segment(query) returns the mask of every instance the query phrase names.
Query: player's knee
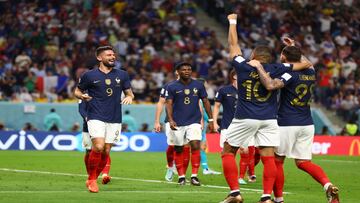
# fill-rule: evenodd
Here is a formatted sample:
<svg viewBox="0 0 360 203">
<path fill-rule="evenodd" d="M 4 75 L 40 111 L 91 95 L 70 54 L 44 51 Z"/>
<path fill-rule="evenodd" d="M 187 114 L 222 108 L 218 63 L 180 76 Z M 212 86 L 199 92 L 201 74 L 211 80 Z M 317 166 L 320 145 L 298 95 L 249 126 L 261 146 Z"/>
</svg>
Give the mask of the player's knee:
<svg viewBox="0 0 360 203">
<path fill-rule="evenodd" d="M 302 169 L 303 164 L 302 166 L 302 164 L 306 162 L 309 162 L 309 160 L 297 160 L 296 158 L 295 163 L 297 167 L 297 168 Z"/>
<path fill-rule="evenodd" d="M 174 149 L 176 153 L 181 153 L 183 150 L 183 146 L 174 146 Z"/>
</svg>

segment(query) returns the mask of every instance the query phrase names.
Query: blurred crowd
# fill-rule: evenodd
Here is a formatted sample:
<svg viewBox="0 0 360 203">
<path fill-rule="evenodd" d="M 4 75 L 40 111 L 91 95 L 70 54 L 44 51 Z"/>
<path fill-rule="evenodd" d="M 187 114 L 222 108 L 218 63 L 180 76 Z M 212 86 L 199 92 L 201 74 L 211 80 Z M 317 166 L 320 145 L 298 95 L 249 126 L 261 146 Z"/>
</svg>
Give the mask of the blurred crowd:
<svg viewBox="0 0 360 203">
<path fill-rule="evenodd" d="M 352 114 L 359 109 L 360 97 L 360 45 L 360 1 L 350 0 L 317 1 L 303 0 L 282 1 L 238 0 L 71 0 L 65 1 L 53 0 L 26 0 L 22 1 L 0 1 L 0 101 L 27 102 L 74 102 L 73 90 L 80 75 L 85 71 L 98 65 L 94 54 L 96 47 L 110 44 L 116 49 L 118 56 L 116 67 L 127 70 L 131 78 L 131 84 L 136 97 L 136 103 L 152 103 L 157 101 L 159 88 L 165 83 L 173 79 L 173 65 L 181 60 L 193 64 L 195 68 L 194 77 L 205 77 L 209 98 L 213 99 L 219 86 L 226 84 L 230 67 L 226 48 L 218 40 L 215 32 L 207 27 L 200 29 L 196 18 L 197 6 L 201 7 L 210 15 L 223 24 L 226 33 L 227 23 L 226 15 L 233 11 L 239 15 L 238 30 L 243 53 L 247 58 L 257 44 L 266 44 L 274 49 L 274 58 L 277 59 L 282 47 L 280 40 L 282 36 L 287 35 L 294 38 L 305 54 L 315 66 L 318 76 L 315 101 L 336 112 L 346 120 L 353 119 Z"/>
<path fill-rule="evenodd" d="M 196 12 L 196 6 L 192 1 L 168 0 L 109 0 L 105 1 L 87 0 L 49 1 L 40 0 L 36 1 L 0 1 L 0 100 L 26 102 L 74 102 L 74 97 L 72 92 L 80 75 L 85 71 L 98 65 L 94 54 L 96 47 L 110 44 L 115 48 L 119 57 L 115 68 L 122 68 L 128 71 L 135 96 L 137 102 L 150 103 L 156 102 L 158 98 L 158 93 L 163 84 L 174 79 L 173 72 L 173 65 L 180 61 L 186 61 L 192 63 L 197 68 L 194 77 L 203 77 L 209 79 L 208 85 L 210 97 L 214 97 L 217 86 L 223 84 L 228 72 L 229 66 L 226 60 L 227 53 L 223 46 L 219 43 L 214 32 L 207 28 L 200 30 L 197 25 Z"/>
<path fill-rule="evenodd" d="M 317 71 L 317 87 L 315 90 L 315 101 L 334 111 L 346 121 L 354 120 L 354 113 L 357 117 L 360 107 L 360 33 L 360 1 L 350 0 L 335 0 L 331 1 L 321 0 L 316 1 L 306 0 L 278 1 L 264 1 L 254 0 L 250 1 L 242 0 L 197 0 L 197 3 L 202 6 L 209 15 L 215 18 L 227 28 L 227 22 L 226 15 L 231 12 L 238 13 L 238 31 L 245 56 L 249 56 L 253 47 L 259 44 L 265 44 L 271 46 L 275 51 L 274 55 L 277 59 L 282 48 L 280 41 L 281 37 L 285 35 L 290 36 L 296 40 L 298 46 L 301 46 L 304 55 L 307 56 L 314 65 Z"/>
</svg>

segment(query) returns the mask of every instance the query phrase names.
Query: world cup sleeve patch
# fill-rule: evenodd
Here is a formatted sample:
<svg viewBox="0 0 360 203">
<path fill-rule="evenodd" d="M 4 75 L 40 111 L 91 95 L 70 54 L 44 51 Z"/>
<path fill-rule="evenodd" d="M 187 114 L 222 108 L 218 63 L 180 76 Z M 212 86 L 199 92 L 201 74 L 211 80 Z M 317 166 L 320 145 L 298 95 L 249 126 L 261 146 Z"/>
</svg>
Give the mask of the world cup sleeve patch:
<svg viewBox="0 0 360 203">
<path fill-rule="evenodd" d="M 287 73 L 285 73 L 280 77 L 286 81 L 289 81 L 287 80 L 291 79 L 292 76 L 289 74 Z"/>
<path fill-rule="evenodd" d="M 246 60 L 241 56 L 237 56 L 236 58 L 235 56 L 235 61 L 239 62 L 237 63 L 241 63 Z"/>
<path fill-rule="evenodd" d="M 286 67 L 290 67 L 292 65 L 288 63 L 284 63 L 282 64 Z"/>
</svg>

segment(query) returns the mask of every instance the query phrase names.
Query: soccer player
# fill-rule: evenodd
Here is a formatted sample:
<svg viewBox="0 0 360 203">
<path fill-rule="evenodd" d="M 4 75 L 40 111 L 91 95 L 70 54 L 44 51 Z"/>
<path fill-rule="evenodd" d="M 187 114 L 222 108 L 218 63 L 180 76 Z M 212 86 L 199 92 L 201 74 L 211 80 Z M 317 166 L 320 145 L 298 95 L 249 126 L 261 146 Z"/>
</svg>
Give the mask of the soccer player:
<svg viewBox="0 0 360 203">
<path fill-rule="evenodd" d="M 175 162 L 179 177 L 178 183 L 181 185 L 185 185 L 185 173 L 183 165 L 183 146 L 189 142 L 191 149 L 191 162 L 192 166 L 191 185 L 200 186 L 200 182 L 197 176 L 200 163 L 200 151 L 201 129 L 201 114 L 199 104 L 199 100 L 202 100 L 207 114 L 209 115 L 210 130 L 213 131 L 213 123 L 211 108 L 204 85 L 200 82 L 191 78 L 192 69 L 191 64 L 185 63 L 180 63 L 175 67 L 180 77 L 180 79 L 169 85 L 166 91 L 166 108 L 170 125 L 172 132 L 172 137 L 175 147 Z"/>
<path fill-rule="evenodd" d="M 85 72 L 81 77 L 74 93 L 77 98 L 88 102 L 87 117 L 87 123 L 92 142 L 92 148 L 89 157 L 89 176 L 86 185 L 90 192 L 98 192 L 99 190 L 97 183 L 98 171 L 102 171 L 106 164 L 113 143 L 116 142 L 120 135 L 121 131 L 122 114 L 121 113 L 121 104 L 131 104 L 134 96 L 131 90 L 130 81 L 127 72 L 118 69 L 114 69 L 116 57 L 114 49 L 110 46 L 103 46 L 96 49 L 96 57 L 99 62 L 99 67 L 95 69 Z M 124 98 L 121 102 L 121 96 L 122 92 L 126 93 Z"/>
<path fill-rule="evenodd" d="M 166 151 L 167 166 L 167 170 L 165 175 L 165 179 L 168 181 L 172 181 L 174 174 L 177 173 L 176 168 L 174 164 L 174 142 L 173 144 L 171 133 L 172 133 L 168 119 L 167 115 L 166 114 L 165 121 L 165 134 L 167 138 L 167 141 L 168 147 Z M 156 106 L 155 118 L 154 129 L 155 132 L 159 132 L 161 131 L 161 127 L 160 120 L 161 114 L 166 101 L 165 93 L 168 85 L 174 82 L 175 81 L 173 81 L 164 85 L 161 90 L 159 100 Z M 185 173 L 186 171 L 189 163 L 190 155 L 190 147 L 186 144 L 183 149 L 184 167 Z M 175 74 L 178 80 L 178 75 L 176 71 Z"/>
<path fill-rule="evenodd" d="M 229 33 L 228 37 L 229 45 L 230 57 L 233 58 L 232 64 L 236 71 L 237 75 L 238 99 L 234 118 L 227 130 L 225 137 L 225 141 L 222 153 L 222 163 L 225 178 L 230 188 L 230 193 L 223 202 L 244 202 L 240 193 L 238 181 L 238 175 L 235 157 L 237 151 L 240 147 L 247 148 L 249 143 L 253 138 L 256 146 L 259 146 L 261 159 L 264 166 L 263 175 L 263 193 L 260 200 L 261 203 L 270 203 L 272 191 L 276 175 L 276 168 L 274 154 L 274 147 L 279 145 L 278 127 L 276 118 L 277 114 L 277 103 L 276 92 L 269 91 L 262 86 L 259 80 L 259 76 L 254 68 L 247 64 L 247 60 L 242 57 L 242 53 L 239 45 L 236 28 L 237 18 L 236 14 L 228 14 L 229 26 Z M 251 55 L 251 59 L 256 59 L 265 64 L 265 69 L 272 77 L 280 77 L 293 69 L 297 70 L 310 67 L 311 63 L 283 64 L 269 64 L 272 58 L 271 51 L 268 47 L 262 46 L 258 46 L 253 51 Z"/>
<path fill-rule="evenodd" d="M 321 167 L 311 162 L 312 156 L 312 145 L 314 134 L 314 127 L 311 115 L 310 104 L 316 79 L 316 74 L 313 68 L 295 72 L 289 72 L 286 76 L 287 80 L 272 79 L 264 70 L 259 63 L 257 69 L 262 83 L 268 90 L 282 88 L 281 92 L 280 103 L 278 114 L 278 123 L 280 131 L 280 146 L 275 151 L 276 156 L 277 176 L 274 187 L 274 203 L 279 203 L 284 202 L 283 198 L 284 176 L 283 164 L 285 157 L 293 158 L 297 167 L 310 175 L 323 186 L 327 199 L 329 203 L 339 203 L 338 188 L 332 184 L 326 174 Z M 283 50 L 280 57 L 281 62 L 291 63 L 300 61 L 301 57 L 301 50 L 297 47 L 292 39 L 284 37 L 284 41 L 287 46 Z"/>
<path fill-rule="evenodd" d="M 215 130 L 220 129 L 220 147 L 222 148 L 225 141 L 225 135 L 228 127 L 233 119 L 236 107 L 237 97 L 238 97 L 237 92 L 237 78 L 235 70 L 230 70 L 230 77 L 231 84 L 220 88 L 216 94 L 215 99 L 215 103 L 213 111 L 214 125 Z M 255 182 L 256 178 L 254 170 L 254 161 L 252 161 L 252 165 L 250 165 L 250 158 L 254 159 L 254 155 L 251 150 L 255 147 L 249 143 L 250 146 L 246 149 L 240 148 L 240 155 L 241 157 L 239 165 L 240 170 L 239 173 L 239 184 L 247 184 L 244 178 L 247 168 L 249 168 L 249 182 Z M 221 126 L 218 125 L 217 120 L 219 113 L 221 105 L 223 106 L 223 116 L 221 122 Z"/>
<path fill-rule="evenodd" d="M 79 112 L 83 119 L 82 141 L 82 143 L 83 147 L 86 151 L 84 159 L 85 164 L 87 172 L 88 175 L 89 173 L 89 155 L 91 150 L 92 144 L 89 132 L 88 133 L 88 128 L 86 120 L 87 120 L 87 102 L 85 102 L 81 100 L 79 100 Z M 111 176 L 108 175 L 110 170 L 111 162 L 110 156 L 108 156 L 108 159 L 106 165 L 102 171 L 101 170 L 102 176 L 102 184 L 106 184 L 110 182 L 111 180 Z"/>
</svg>

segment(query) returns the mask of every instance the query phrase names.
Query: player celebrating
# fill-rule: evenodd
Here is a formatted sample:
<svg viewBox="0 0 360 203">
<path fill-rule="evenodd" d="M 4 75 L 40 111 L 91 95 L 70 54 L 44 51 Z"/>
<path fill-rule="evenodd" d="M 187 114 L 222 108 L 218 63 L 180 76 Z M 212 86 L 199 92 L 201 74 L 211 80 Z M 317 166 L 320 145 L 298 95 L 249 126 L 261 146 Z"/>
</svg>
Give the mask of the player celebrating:
<svg viewBox="0 0 360 203">
<path fill-rule="evenodd" d="M 130 87 L 130 81 L 127 72 L 113 68 L 115 65 L 115 50 L 110 46 L 103 46 L 96 49 L 96 57 L 99 62 L 99 68 L 88 71 L 83 74 L 74 93 L 76 97 L 84 101 L 88 101 L 87 118 L 88 129 L 92 140 L 92 149 L 89 155 L 89 176 L 86 185 L 90 192 L 98 192 L 97 177 L 99 175 L 98 171 L 102 171 L 106 164 L 113 143 L 119 138 L 121 131 L 122 114 L 121 113 L 121 104 L 131 104 L 134 97 Z M 121 95 L 124 90 L 125 97 L 121 102 Z"/>
<path fill-rule="evenodd" d="M 244 202 L 239 189 L 237 167 L 235 160 L 235 155 L 240 146 L 243 148 L 248 147 L 249 142 L 253 138 L 256 146 L 259 146 L 261 158 L 264 166 L 263 175 L 263 192 L 260 203 L 270 203 L 272 191 L 276 175 L 276 168 L 274 156 L 274 147 L 279 145 L 278 125 L 276 120 L 277 108 L 276 92 L 267 91 L 261 84 L 257 73 L 247 62 L 242 56 L 241 50 L 238 44 L 237 31 L 236 32 L 237 14 L 230 14 L 228 17 L 230 25 L 228 38 L 230 55 L 233 59 L 232 64 L 237 72 L 238 98 L 234 118 L 231 123 L 225 136 L 225 141 L 222 153 L 222 161 L 225 178 L 230 188 L 230 193 L 223 202 Z M 271 61 L 271 51 L 268 47 L 262 46 L 258 46 L 253 51 L 251 55 L 251 59 L 256 59 L 265 64 L 265 69 L 274 77 L 280 77 L 288 71 L 292 71 L 293 65 L 289 64 L 269 64 Z M 295 69 L 306 68 L 312 65 L 308 63 L 293 64 Z"/>
<path fill-rule="evenodd" d="M 89 156 L 91 149 L 92 145 L 90 135 L 88 131 L 88 128 L 86 120 L 87 120 L 87 112 L 86 114 L 87 108 L 87 102 L 85 102 L 81 100 L 79 100 L 79 112 L 83 119 L 82 141 L 82 143 L 83 147 L 86 151 L 84 159 L 85 164 L 88 176 L 89 174 Z M 111 176 L 108 175 L 110 170 L 111 162 L 110 156 L 108 156 L 108 159 L 106 165 L 102 171 L 101 170 L 102 176 L 102 184 L 106 184 L 110 182 L 111 180 Z"/>
<path fill-rule="evenodd" d="M 210 130 L 213 131 L 213 122 L 210 103 L 207 98 L 207 94 L 204 85 L 200 82 L 191 78 L 192 69 L 191 64 L 185 63 L 180 63 L 175 67 L 180 77 L 180 79 L 169 85 L 166 92 L 166 107 L 171 130 L 172 128 L 172 137 L 175 147 L 175 162 L 179 177 L 178 183 L 181 185 L 185 185 L 185 173 L 183 165 L 183 145 L 189 142 L 191 147 L 191 162 L 192 166 L 191 185 L 200 186 L 200 182 L 197 176 L 200 163 L 200 151 L 201 129 L 201 114 L 199 104 L 199 100 L 202 100 L 207 114 L 209 115 Z"/>
<path fill-rule="evenodd" d="M 285 76 L 289 79 L 285 81 L 277 79 L 272 79 L 264 70 L 260 63 L 256 67 L 262 83 L 268 89 L 276 89 L 284 87 L 281 91 L 280 104 L 278 115 L 278 121 L 280 132 L 280 146 L 275 150 L 276 156 L 277 176 L 274 187 L 275 203 L 279 203 L 283 202 L 284 173 L 283 166 L 285 157 L 294 158 L 296 166 L 310 175 L 323 186 L 329 203 L 339 203 L 338 188 L 332 184 L 327 176 L 321 167 L 311 162 L 312 154 L 312 145 L 314 134 L 314 127 L 311 115 L 310 104 L 312 96 L 312 92 L 315 86 L 316 76 L 315 70 L 312 68 L 296 72 L 291 72 Z M 291 63 L 300 61 L 301 57 L 301 51 L 290 38 L 284 38 L 284 42 L 287 46 L 282 51 L 280 58 L 281 62 Z"/>
<path fill-rule="evenodd" d="M 220 88 L 216 94 L 215 99 L 215 103 L 213 111 L 214 124 L 215 130 L 220 129 L 220 147 L 222 148 L 225 141 L 225 135 L 228 127 L 233 119 L 236 107 L 237 95 L 237 78 L 235 70 L 230 71 L 230 77 L 231 84 Z M 247 184 L 245 180 L 243 179 L 245 175 L 247 168 L 249 168 L 249 182 L 255 182 L 256 178 L 254 170 L 254 160 L 252 166 L 250 166 L 250 158 L 254 159 L 254 154 L 249 152 L 253 152 L 251 148 L 255 148 L 251 144 L 247 149 L 240 149 L 240 153 L 241 157 L 239 165 L 240 166 L 239 177 L 239 184 Z M 219 113 L 221 105 L 223 106 L 223 116 L 221 122 L 221 126 L 218 125 L 217 120 Z"/>
</svg>

